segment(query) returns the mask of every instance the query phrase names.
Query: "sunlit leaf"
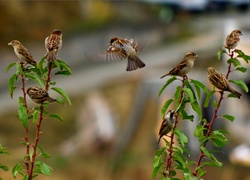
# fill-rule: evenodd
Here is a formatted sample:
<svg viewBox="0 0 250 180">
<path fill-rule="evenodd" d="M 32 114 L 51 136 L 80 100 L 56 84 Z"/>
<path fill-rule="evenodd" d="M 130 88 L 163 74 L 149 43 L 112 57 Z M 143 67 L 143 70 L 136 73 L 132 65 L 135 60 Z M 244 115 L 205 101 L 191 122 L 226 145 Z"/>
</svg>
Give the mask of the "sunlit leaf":
<svg viewBox="0 0 250 180">
<path fill-rule="evenodd" d="M 38 78 L 40 77 L 35 74 L 31 73 L 26 73 L 25 75 L 26 77 L 31 79 L 35 81 L 35 82 L 39 84 L 40 87 L 44 87 L 44 85 L 43 81 L 40 80 L 42 79 Z"/>
<path fill-rule="evenodd" d="M 3 171 L 8 171 L 9 170 L 8 166 L 4 165 L 0 163 L 0 169 L 5 170 Z"/>
<path fill-rule="evenodd" d="M 39 116 L 39 112 L 41 111 L 35 110 L 34 109 L 33 115 L 33 119 L 32 117 L 33 123 L 37 124 Z"/>
<path fill-rule="evenodd" d="M 23 97 L 19 97 L 18 106 L 18 117 L 20 118 L 22 125 L 26 128 L 28 124 L 28 116 L 26 106 L 25 106 Z"/>
<path fill-rule="evenodd" d="M 46 175 L 51 176 L 52 175 L 52 171 L 53 169 L 51 167 L 44 163 L 40 161 L 38 161 L 34 163 L 36 164 L 36 165 L 39 169 L 41 173 Z"/>
<path fill-rule="evenodd" d="M 161 88 L 159 92 L 159 96 L 160 96 L 167 86 L 175 80 L 177 79 L 175 78 L 177 77 L 173 76 L 171 78 L 166 81 L 165 85 Z"/>
<path fill-rule="evenodd" d="M 10 97 L 13 98 L 13 93 L 16 88 L 15 85 L 14 85 L 17 80 L 18 76 L 17 74 L 13 74 L 10 79 L 8 83 L 9 93 L 10 93 Z"/>
<path fill-rule="evenodd" d="M 197 86 L 201 88 L 202 90 L 203 88 L 203 91 L 207 94 L 211 93 L 210 92 L 209 90 L 204 84 L 197 80 L 192 79 L 191 82 L 192 83 Z"/>
<path fill-rule="evenodd" d="M 60 121 L 64 121 L 62 120 L 64 119 L 57 114 L 51 114 L 47 117 L 53 118 Z"/>
<path fill-rule="evenodd" d="M 21 164 L 16 164 L 12 170 L 12 175 L 15 179 L 17 175 L 17 174 L 23 170 L 23 169 Z"/>
<path fill-rule="evenodd" d="M 238 67 L 236 66 L 241 66 L 241 64 L 239 60 L 235 58 L 230 58 L 227 62 L 232 64 L 233 66 Z"/>
<path fill-rule="evenodd" d="M 9 64 L 7 68 L 6 69 L 6 73 L 8 73 L 10 69 L 16 65 L 16 62 L 12 62 L 14 63 Z"/>
<path fill-rule="evenodd" d="M 220 60 L 223 54 L 227 52 L 226 51 L 225 49 L 220 49 L 217 54 L 217 59 Z"/>
<path fill-rule="evenodd" d="M 196 100 L 195 92 L 194 92 L 193 87 L 190 85 L 189 81 L 187 80 L 184 81 L 184 82 L 187 88 L 192 92 L 192 96 L 194 97 L 192 99 Z M 191 102 L 193 102 L 192 100 Z M 184 88 L 185 89 L 185 88 Z M 184 91 L 185 91 L 185 90 Z M 188 93 L 189 94 L 189 93 Z"/>
<path fill-rule="evenodd" d="M 188 139 L 186 135 L 180 130 L 179 129 L 175 129 L 174 132 L 175 135 L 177 135 L 183 144 L 183 145 L 187 143 L 188 143 Z"/>
<path fill-rule="evenodd" d="M 66 99 L 66 100 L 69 104 L 70 105 L 71 105 L 71 101 L 69 97 L 66 92 L 62 89 L 57 87 L 52 87 L 54 88 L 50 88 L 52 89 L 58 93 L 64 98 Z"/>
<path fill-rule="evenodd" d="M 235 117 L 230 115 L 223 115 L 223 119 L 224 118 L 232 122 L 234 121 Z"/>
<path fill-rule="evenodd" d="M 247 71 L 247 68 L 243 67 L 237 67 L 236 70 L 241 72 L 244 73 Z"/>
<path fill-rule="evenodd" d="M 237 85 L 242 88 L 245 92 L 248 92 L 249 90 L 247 86 L 244 81 L 240 80 L 229 80 L 229 82 L 231 82 Z"/>
<path fill-rule="evenodd" d="M 187 93 L 189 98 L 190 98 L 190 102 L 192 103 L 195 102 L 195 98 L 192 90 L 188 88 L 183 88 L 184 92 L 186 92 Z"/>
</svg>

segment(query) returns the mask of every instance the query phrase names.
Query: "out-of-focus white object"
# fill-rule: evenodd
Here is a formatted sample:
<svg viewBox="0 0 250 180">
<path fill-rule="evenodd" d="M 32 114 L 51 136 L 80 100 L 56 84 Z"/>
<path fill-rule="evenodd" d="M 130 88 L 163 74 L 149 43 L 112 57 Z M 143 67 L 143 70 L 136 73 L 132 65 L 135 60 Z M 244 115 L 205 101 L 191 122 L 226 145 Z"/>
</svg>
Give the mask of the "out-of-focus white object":
<svg viewBox="0 0 250 180">
<path fill-rule="evenodd" d="M 245 144 L 242 144 L 238 146 L 231 151 L 233 152 L 231 152 L 229 157 L 231 162 L 235 164 L 239 164 L 247 166 L 250 166 L 250 146 Z"/>
</svg>

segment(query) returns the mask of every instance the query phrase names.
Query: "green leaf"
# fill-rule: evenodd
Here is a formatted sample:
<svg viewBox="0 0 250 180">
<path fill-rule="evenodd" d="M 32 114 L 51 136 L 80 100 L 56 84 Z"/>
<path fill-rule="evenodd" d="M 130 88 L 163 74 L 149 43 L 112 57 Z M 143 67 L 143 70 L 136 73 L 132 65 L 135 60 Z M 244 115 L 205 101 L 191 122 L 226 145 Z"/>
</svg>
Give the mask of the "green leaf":
<svg viewBox="0 0 250 180">
<path fill-rule="evenodd" d="M 72 72 L 70 68 L 65 62 L 61 60 L 57 60 L 59 66 L 61 70 L 62 71 L 57 72 L 56 74 L 68 75 L 72 74 Z"/>
<path fill-rule="evenodd" d="M 71 104 L 71 102 L 69 97 L 65 91 L 60 88 L 56 87 L 51 88 L 58 93 L 64 98 L 66 99 L 66 100 L 69 104 L 70 106 Z"/>
<path fill-rule="evenodd" d="M 229 82 L 231 82 L 239 86 L 246 92 L 250 91 L 249 90 L 247 86 L 244 82 L 245 81 L 239 80 L 229 80 Z"/>
<path fill-rule="evenodd" d="M 234 50 L 234 52 L 238 53 L 238 56 L 236 56 L 242 58 L 247 64 L 250 60 L 250 56 L 244 54 L 243 51 L 236 49 L 238 50 Z"/>
<path fill-rule="evenodd" d="M 166 101 L 162 107 L 161 112 L 161 116 L 164 117 L 167 109 L 168 109 L 169 105 L 175 100 L 172 99 L 170 99 Z"/>
<path fill-rule="evenodd" d="M 200 120 L 201 118 L 202 120 L 202 111 L 198 103 L 196 102 L 198 101 L 193 101 L 195 102 L 191 103 L 192 108 L 198 115 Z"/>
<path fill-rule="evenodd" d="M 224 118 L 232 122 L 234 121 L 235 117 L 230 115 L 223 115 L 223 119 Z"/>
<path fill-rule="evenodd" d="M 188 139 L 184 134 L 183 132 L 178 129 L 175 129 L 174 132 L 174 134 L 178 136 L 180 140 L 181 143 L 182 141 L 182 145 L 187 144 L 188 143 Z"/>
<path fill-rule="evenodd" d="M 9 93 L 10 93 L 10 97 L 13 98 L 13 93 L 16 88 L 15 85 L 14 85 L 17 80 L 17 79 L 19 75 L 15 74 L 13 74 L 10 79 L 8 83 Z"/>
<path fill-rule="evenodd" d="M 36 164 L 36 165 L 39 169 L 41 173 L 46 175 L 51 176 L 52 175 L 52 171 L 53 169 L 51 167 L 44 163 L 40 161 L 38 161 L 34 163 Z"/>
<path fill-rule="evenodd" d="M 184 82 L 186 86 L 192 93 L 193 99 L 197 100 L 196 99 L 196 97 L 194 91 L 192 87 L 188 81 L 189 80 L 185 80 Z M 185 90 L 187 88 L 184 88 L 184 92 Z M 188 94 L 189 94 L 189 93 L 188 92 Z M 190 96 L 189 95 L 189 97 L 190 97 Z M 192 101 L 191 100 L 191 102 L 192 102 Z"/>
<path fill-rule="evenodd" d="M 12 170 L 12 175 L 15 179 L 17 175 L 17 174 L 21 172 L 23 169 L 21 164 L 16 164 Z"/>
<path fill-rule="evenodd" d="M 208 107 L 210 100 L 213 95 L 216 91 L 212 90 L 209 94 L 206 95 L 206 100 L 205 98 L 204 106 L 205 108 Z"/>
<path fill-rule="evenodd" d="M 33 115 L 33 119 L 32 117 L 33 123 L 37 124 L 39 117 L 39 112 L 41 111 L 35 110 L 34 109 Z"/>
<path fill-rule="evenodd" d="M 211 139 L 215 146 L 218 147 L 224 147 L 228 142 L 228 140 L 223 133 L 219 130 L 214 130 L 216 131 L 213 131 L 211 135 Z"/>
<path fill-rule="evenodd" d="M 217 59 L 220 60 L 223 54 L 227 52 L 226 51 L 225 49 L 220 49 L 217 54 Z"/>
<path fill-rule="evenodd" d="M 29 73 L 27 73 L 25 74 L 27 78 L 29 78 L 33 80 L 37 83 L 38 83 L 40 87 L 44 87 L 44 84 L 39 77 L 40 76 L 35 75 L 37 74 Z"/>
<path fill-rule="evenodd" d="M 176 101 L 177 102 L 181 99 L 182 89 L 182 87 L 181 86 L 177 86 L 176 89 L 174 96 L 174 98 Z M 178 104 L 177 105 L 178 107 Z"/>
<path fill-rule="evenodd" d="M 211 92 L 209 90 L 204 84 L 197 80 L 192 79 L 191 82 L 192 83 L 196 86 L 201 88 L 206 94 L 209 94 Z"/>
<path fill-rule="evenodd" d="M 41 77 L 47 72 L 47 68 L 45 68 L 43 67 L 45 62 L 45 57 L 43 57 L 39 62 L 37 65 L 38 71 L 39 69 L 39 74 Z"/>
<path fill-rule="evenodd" d="M 233 66 L 238 67 L 236 66 L 241 66 L 241 64 L 239 60 L 235 58 L 230 58 L 227 62 L 232 64 Z"/>
<path fill-rule="evenodd" d="M 26 106 L 25 106 L 23 97 L 19 97 L 18 106 L 18 117 L 20 118 L 22 125 L 26 128 L 27 128 L 28 122 L 28 116 Z"/>
<path fill-rule="evenodd" d="M 67 71 L 59 71 L 54 74 L 56 75 L 64 75 L 68 76 L 72 74 L 71 73 Z"/>
<path fill-rule="evenodd" d="M 171 78 L 167 80 L 164 86 L 163 86 L 159 92 L 159 96 L 160 96 L 167 86 L 175 80 L 177 79 L 175 78 L 177 77 L 173 76 Z"/>
<path fill-rule="evenodd" d="M 41 146 L 37 145 L 39 146 L 37 146 L 41 152 L 41 155 L 45 157 L 46 158 L 50 158 L 51 157 L 48 153 L 44 152 L 44 151 Z"/>
<path fill-rule="evenodd" d="M 194 103 L 196 101 L 193 93 L 191 89 L 187 88 L 183 88 L 184 92 L 186 92 L 187 93 L 191 103 Z"/>
<path fill-rule="evenodd" d="M 63 105 L 64 103 L 63 99 L 61 98 L 56 98 L 56 102 Z"/>
<path fill-rule="evenodd" d="M 180 110 L 180 115 L 181 115 L 183 120 L 187 119 L 193 121 L 194 117 L 193 115 L 188 115 L 185 110 L 181 111 Z"/>
<path fill-rule="evenodd" d="M 6 73 L 8 73 L 11 68 L 16 65 L 16 62 L 12 62 L 14 63 L 9 64 L 7 68 L 6 69 Z"/>
<path fill-rule="evenodd" d="M 247 68 L 243 67 L 237 67 L 236 70 L 241 72 L 244 73 L 247 71 Z"/>
<path fill-rule="evenodd" d="M 51 114 L 47 117 L 53 118 L 60 121 L 63 121 L 63 118 L 56 114 Z"/>
<path fill-rule="evenodd" d="M 5 170 L 3 171 L 8 171 L 9 170 L 8 166 L 4 165 L 0 163 L 0 169 Z"/>
</svg>

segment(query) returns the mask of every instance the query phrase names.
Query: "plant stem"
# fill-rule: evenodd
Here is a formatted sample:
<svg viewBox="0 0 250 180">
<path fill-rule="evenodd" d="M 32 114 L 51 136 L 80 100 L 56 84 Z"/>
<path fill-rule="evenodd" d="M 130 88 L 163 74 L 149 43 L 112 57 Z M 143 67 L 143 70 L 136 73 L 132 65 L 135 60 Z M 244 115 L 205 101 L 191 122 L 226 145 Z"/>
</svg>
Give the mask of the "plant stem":
<svg viewBox="0 0 250 180">
<path fill-rule="evenodd" d="M 168 157 L 166 165 L 166 172 L 169 174 L 164 173 L 164 177 L 168 176 L 166 177 L 170 178 L 171 177 L 172 171 L 171 166 L 172 168 L 172 159 L 173 153 L 174 137 L 174 131 L 176 128 L 179 121 L 178 122 L 178 118 L 179 114 L 177 113 L 175 113 L 175 120 L 172 132 L 171 133 L 170 140 L 170 144 L 168 150 L 167 148 L 168 153 Z M 178 104 L 180 105 L 182 101 L 183 97 L 183 91 L 181 91 L 180 100 L 179 98 Z M 183 77 L 182 82 L 182 88 L 181 86 L 182 90 L 185 86 L 185 83 L 184 82 L 186 79 L 186 77 Z"/>
<path fill-rule="evenodd" d="M 27 174 L 29 174 L 30 170 L 29 171 L 30 156 L 29 157 L 30 151 L 29 135 L 29 128 L 27 123 L 27 127 L 25 129 L 25 133 L 26 149 L 26 157 L 25 162 Z M 21 87 L 23 94 L 24 101 L 24 105 L 26 109 L 27 114 L 29 112 L 27 104 L 26 96 L 25 83 L 25 78 L 24 74 L 21 74 L 22 84 L 22 89 Z M 23 63 L 22 65 L 21 63 L 21 67 L 23 71 L 25 70 L 24 67 Z"/>
</svg>

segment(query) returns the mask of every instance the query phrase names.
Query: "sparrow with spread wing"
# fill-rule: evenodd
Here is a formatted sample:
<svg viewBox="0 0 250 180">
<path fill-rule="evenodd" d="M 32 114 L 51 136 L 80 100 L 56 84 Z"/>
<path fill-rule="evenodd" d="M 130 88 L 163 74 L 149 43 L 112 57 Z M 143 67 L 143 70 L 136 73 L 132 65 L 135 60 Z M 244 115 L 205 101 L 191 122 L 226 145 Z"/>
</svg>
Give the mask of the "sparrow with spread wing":
<svg viewBox="0 0 250 180">
<path fill-rule="evenodd" d="M 137 53 L 139 51 L 143 49 L 143 46 L 133 39 L 124 39 L 116 37 L 114 37 L 110 40 L 110 44 L 107 50 L 106 49 L 105 58 L 107 60 L 114 60 L 128 58 L 128 61 L 126 71 L 131 71 L 136 70 L 136 69 L 145 67 L 145 64 L 138 58 Z"/>
<path fill-rule="evenodd" d="M 163 136 L 168 134 L 168 133 L 172 131 L 175 119 L 175 111 L 173 110 L 168 110 L 168 112 L 166 113 L 161 125 L 159 132 L 159 136 L 158 143 L 159 145 L 160 140 Z"/>
<path fill-rule="evenodd" d="M 24 62 L 24 66 L 27 62 L 28 63 L 32 65 L 36 66 L 36 62 L 32 56 L 26 48 L 17 40 L 13 40 L 7 44 L 10 45 L 14 48 L 14 51 L 17 56 L 21 61 L 22 62 Z"/>
<path fill-rule="evenodd" d="M 218 72 L 215 68 L 211 67 L 210 66 L 207 70 L 208 74 L 208 78 L 212 85 L 213 85 L 220 90 L 224 91 L 228 91 L 235 95 L 239 100 L 242 95 L 241 93 L 232 88 L 229 84 L 227 80 L 223 75 L 223 74 Z"/>
<path fill-rule="evenodd" d="M 36 103 L 40 104 L 46 101 L 47 101 L 51 103 L 57 100 L 54 100 L 56 99 L 51 98 L 46 90 L 42 88 L 40 88 L 36 86 L 31 86 L 33 87 L 29 87 L 27 90 L 27 93 L 32 100 Z"/>
<path fill-rule="evenodd" d="M 47 37 L 46 36 L 45 43 L 45 47 L 47 51 L 47 54 L 45 56 L 48 62 L 52 62 L 57 59 L 57 54 L 60 49 L 61 49 L 62 45 L 62 32 L 60 30 L 56 29 L 54 30 L 53 30 L 51 34 Z"/>
<path fill-rule="evenodd" d="M 162 78 L 169 75 L 183 76 L 187 74 L 192 68 L 194 64 L 195 59 L 199 58 L 198 57 L 198 55 L 196 53 L 192 52 L 188 52 L 184 57 L 182 61 L 178 64 L 168 73 L 160 77 Z"/>
</svg>

